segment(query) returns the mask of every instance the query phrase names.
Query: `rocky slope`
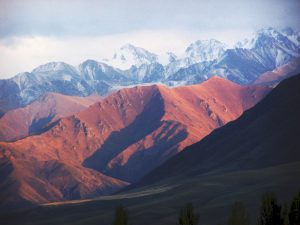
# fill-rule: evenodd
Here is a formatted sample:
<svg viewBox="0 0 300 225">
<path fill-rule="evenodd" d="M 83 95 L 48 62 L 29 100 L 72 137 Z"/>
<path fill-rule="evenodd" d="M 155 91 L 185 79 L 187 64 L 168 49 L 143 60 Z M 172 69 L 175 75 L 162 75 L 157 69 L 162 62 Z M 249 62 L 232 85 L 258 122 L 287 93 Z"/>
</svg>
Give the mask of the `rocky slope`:
<svg viewBox="0 0 300 225">
<path fill-rule="evenodd" d="M 299 115 L 300 111 L 300 74 L 281 82 L 271 93 L 255 106 L 243 113 L 241 117 L 214 131 L 200 141 L 188 147 L 143 178 L 137 183 L 131 186 L 129 190 L 121 192 L 121 196 L 133 195 L 140 193 L 148 193 L 152 190 L 161 190 L 161 194 L 154 194 L 150 197 L 148 196 L 141 200 L 142 204 L 131 201 L 121 200 L 134 212 L 132 216 L 137 224 L 143 221 L 147 224 L 170 224 L 174 223 L 179 208 L 187 202 L 194 202 L 195 210 L 200 213 L 203 223 L 211 224 L 226 223 L 232 204 L 236 201 L 241 201 L 246 205 L 252 221 L 256 222 L 262 194 L 267 191 L 274 191 L 281 202 L 290 201 L 294 194 L 298 192 L 300 187 L 300 143 L 298 138 L 300 123 Z M 99 206 L 104 205 L 100 201 Z"/>
<path fill-rule="evenodd" d="M 32 103 L 22 108 L 18 108 L 7 112 L 4 116 L 0 118 L 0 141 L 11 141 L 23 138 L 29 135 L 37 134 L 50 127 L 54 125 L 60 118 L 68 116 L 78 112 L 87 108 L 94 103 L 103 99 L 99 96 L 93 95 L 86 97 L 68 96 L 56 93 L 49 93 Z"/>
<path fill-rule="evenodd" d="M 275 192 L 280 202 L 289 202 L 299 190 L 300 184 L 299 178 L 300 174 L 300 148 L 298 138 L 300 123 L 299 119 L 300 107 L 299 103 L 300 95 L 300 75 L 284 80 L 267 96 L 259 103 L 247 111 L 239 118 L 214 131 L 199 142 L 189 147 L 163 164 L 148 175 L 130 189 L 114 195 L 86 201 L 62 202 L 46 205 L 22 212 L 15 212 L 1 217 L 12 224 L 42 224 L 46 221 L 51 224 L 90 224 L 109 223 L 113 221 L 115 207 L 121 204 L 126 206 L 130 214 L 130 223 L 135 224 L 146 224 L 170 225 L 178 222 L 178 211 L 188 202 L 193 203 L 195 211 L 200 215 L 201 223 L 206 224 L 227 224 L 232 204 L 237 201 L 243 202 L 249 213 L 251 222 L 257 221 L 262 194 L 268 191 Z"/>
<path fill-rule="evenodd" d="M 3 203 L 25 200 L 36 203 L 93 197 L 113 192 L 129 183 L 134 182 L 172 156 L 183 150 L 187 146 L 196 142 L 204 137 L 216 128 L 225 124 L 241 115 L 243 111 L 253 106 L 268 93 L 269 89 L 252 86 L 241 86 L 219 78 L 215 77 L 201 84 L 171 89 L 160 85 L 144 86 L 120 90 L 77 114 L 62 119 L 50 129 L 39 135 L 31 136 L 12 143 L 0 143 L 1 155 L 1 192 L 4 199 Z"/>
<path fill-rule="evenodd" d="M 172 176 L 180 176 L 181 173 L 187 174 L 192 173 L 202 174 L 211 172 L 218 173 L 247 170 L 276 166 L 282 164 L 300 161 L 299 143 L 297 139 L 297 135 L 300 123 L 298 115 L 300 111 L 300 105 L 298 100 L 300 97 L 300 92 L 298 87 L 300 83 L 300 74 L 281 82 L 275 89 L 253 108 L 248 110 L 238 119 L 214 131 L 202 140 L 186 148 L 185 151 L 172 158 L 143 179 L 140 184 L 144 182 L 150 184 L 155 180 L 168 179 Z"/>
<path fill-rule="evenodd" d="M 296 74 L 300 73 L 300 58 L 296 58 L 285 64 L 271 71 L 266 72 L 260 75 L 253 83 L 255 85 L 276 85 L 281 81 L 287 78 Z"/>
</svg>

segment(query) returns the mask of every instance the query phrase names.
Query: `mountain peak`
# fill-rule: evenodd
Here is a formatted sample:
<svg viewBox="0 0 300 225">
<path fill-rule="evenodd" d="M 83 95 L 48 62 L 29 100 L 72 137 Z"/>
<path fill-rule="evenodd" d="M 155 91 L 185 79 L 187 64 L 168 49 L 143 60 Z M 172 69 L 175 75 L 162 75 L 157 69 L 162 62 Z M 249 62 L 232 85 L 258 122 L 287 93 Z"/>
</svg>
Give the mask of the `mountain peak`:
<svg viewBox="0 0 300 225">
<path fill-rule="evenodd" d="M 298 32 L 296 32 L 290 27 L 286 27 L 282 29 L 281 32 L 286 35 L 289 36 L 296 34 Z"/>
<path fill-rule="evenodd" d="M 131 68 L 133 66 L 139 67 L 143 64 L 150 64 L 156 62 L 157 58 L 157 55 L 146 50 L 142 48 L 134 46 L 134 45 L 128 43 L 120 47 L 118 51 L 116 51 L 111 59 L 107 61 L 109 64 L 120 69 L 126 70 Z"/>
<path fill-rule="evenodd" d="M 193 63 L 197 63 L 205 61 L 212 61 L 220 57 L 225 51 L 227 47 L 226 44 L 214 39 L 210 39 L 208 40 L 198 40 L 188 46 L 185 52 L 186 56 L 191 59 Z"/>
<path fill-rule="evenodd" d="M 283 43 L 288 41 L 287 37 L 276 29 L 272 27 L 266 27 L 268 28 L 263 28 L 252 34 L 252 37 L 244 39 L 243 41 L 237 43 L 236 47 L 241 48 L 251 49 L 260 47 L 266 43 L 273 45 L 271 44 L 275 43 Z"/>
<path fill-rule="evenodd" d="M 262 36 L 266 36 L 274 38 L 277 38 L 278 36 L 282 36 L 282 35 L 279 31 L 272 27 L 266 27 L 268 28 L 263 28 L 257 31 L 257 35 L 258 37 Z"/>
<path fill-rule="evenodd" d="M 190 44 L 186 50 L 187 51 L 189 51 L 190 48 L 193 48 L 193 46 L 207 47 L 208 46 L 221 46 L 225 48 L 226 48 L 226 44 L 219 41 L 220 40 L 212 39 L 207 39 L 203 40 L 198 40 Z"/>
<path fill-rule="evenodd" d="M 214 44 L 221 45 L 225 45 L 224 43 L 220 42 L 220 41 L 213 38 L 212 39 L 198 40 L 193 43 L 194 44 L 201 45 L 205 44 L 216 45 Z"/>
<path fill-rule="evenodd" d="M 90 64 L 96 64 L 100 63 L 95 60 L 91 59 L 88 59 L 84 61 L 80 64 L 84 65 L 83 64 L 85 65 Z"/>
<path fill-rule="evenodd" d="M 291 27 L 287 27 L 281 30 L 282 35 L 283 34 L 288 38 L 295 44 L 298 46 L 300 46 L 300 32 L 298 31 L 293 30 Z"/>
<path fill-rule="evenodd" d="M 32 73 L 38 73 L 51 72 L 56 71 L 54 72 L 61 71 L 65 70 L 73 72 L 75 71 L 75 68 L 73 66 L 63 62 L 50 62 L 39 66 L 32 71 Z"/>
<path fill-rule="evenodd" d="M 158 59 L 157 59 L 160 64 L 164 65 L 168 65 L 168 64 L 173 62 L 177 60 L 177 56 L 172 52 L 166 52 L 166 53 L 158 55 Z"/>
<path fill-rule="evenodd" d="M 216 81 L 219 80 L 227 82 L 229 80 L 227 80 L 216 75 L 215 75 L 211 77 L 204 82 L 212 81 Z"/>
<path fill-rule="evenodd" d="M 142 49 L 139 47 L 137 47 L 132 44 L 128 43 L 120 47 L 121 50 L 126 49 L 134 50 L 137 49 Z"/>
<path fill-rule="evenodd" d="M 215 75 L 211 77 L 202 83 L 199 84 L 205 86 L 218 85 L 222 84 L 227 85 L 232 85 L 237 86 L 239 85 L 233 82 L 223 78 L 216 75 Z"/>
<path fill-rule="evenodd" d="M 79 67 L 108 67 L 110 66 L 105 63 L 96 61 L 96 60 L 89 59 L 87 60 L 86 60 L 79 65 Z"/>
</svg>

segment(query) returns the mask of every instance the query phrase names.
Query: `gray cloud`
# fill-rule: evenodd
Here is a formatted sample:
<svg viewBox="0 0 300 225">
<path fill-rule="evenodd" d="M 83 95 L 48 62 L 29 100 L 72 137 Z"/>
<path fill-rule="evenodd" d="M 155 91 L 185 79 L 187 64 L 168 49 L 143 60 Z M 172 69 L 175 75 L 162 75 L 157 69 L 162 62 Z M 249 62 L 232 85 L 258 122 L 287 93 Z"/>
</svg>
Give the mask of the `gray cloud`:
<svg viewBox="0 0 300 225">
<path fill-rule="evenodd" d="M 249 1 L 235 0 L 229 0 L 225 1 L 221 0 L 164 0 L 166 1 L 156 0 L 141 1 L 135 0 L 120 0 L 116 1 L 110 0 L 39 0 L 0 0 L 0 36 L 41 35 L 51 35 L 55 36 L 68 35 L 83 35 L 88 36 L 109 34 L 127 32 L 143 29 L 164 29 L 168 28 L 177 29 L 211 30 L 216 29 L 224 30 L 229 29 L 255 29 L 266 26 L 274 26 L 278 27 L 291 26 L 299 30 L 300 12 L 300 1 L 296 0 L 253 0 Z"/>
<path fill-rule="evenodd" d="M 76 65 L 88 58 L 99 60 L 103 58 L 111 57 L 113 52 L 120 46 L 126 43 L 131 43 L 157 53 L 172 51 L 178 54 L 182 53 L 189 43 L 196 40 L 214 38 L 229 44 L 248 36 L 254 31 L 260 28 L 272 26 L 279 28 L 290 26 L 300 30 L 300 0 L 294 0 L 151 0 L 21 0 L 0 0 L 0 78 L 8 78 L 19 72 L 30 71 L 38 65 L 52 61 L 63 61 Z"/>
</svg>

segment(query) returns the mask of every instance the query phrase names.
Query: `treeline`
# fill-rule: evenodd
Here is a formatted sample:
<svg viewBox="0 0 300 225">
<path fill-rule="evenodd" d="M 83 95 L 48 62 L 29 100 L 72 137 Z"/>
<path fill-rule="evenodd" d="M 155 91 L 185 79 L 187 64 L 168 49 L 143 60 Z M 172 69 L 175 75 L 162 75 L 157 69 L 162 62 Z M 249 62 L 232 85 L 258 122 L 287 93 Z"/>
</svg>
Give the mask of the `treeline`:
<svg viewBox="0 0 300 225">
<path fill-rule="evenodd" d="M 256 223 L 253 224 L 262 225 L 300 225 L 300 192 L 295 195 L 291 203 L 287 204 L 281 205 L 278 201 L 275 194 L 271 192 L 266 192 L 268 193 L 263 194 L 261 200 L 259 212 Z M 251 225 L 250 215 L 245 206 L 242 202 L 235 202 L 232 206 L 230 214 L 228 220 L 227 225 Z M 179 210 L 177 225 L 200 225 L 200 219 L 199 214 L 195 212 L 194 208 L 192 203 L 188 203 Z M 129 217 L 127 209 L 121 205 L 115 209 L 115 215 L 113 225 L 129 225 Z"/>
</svg>

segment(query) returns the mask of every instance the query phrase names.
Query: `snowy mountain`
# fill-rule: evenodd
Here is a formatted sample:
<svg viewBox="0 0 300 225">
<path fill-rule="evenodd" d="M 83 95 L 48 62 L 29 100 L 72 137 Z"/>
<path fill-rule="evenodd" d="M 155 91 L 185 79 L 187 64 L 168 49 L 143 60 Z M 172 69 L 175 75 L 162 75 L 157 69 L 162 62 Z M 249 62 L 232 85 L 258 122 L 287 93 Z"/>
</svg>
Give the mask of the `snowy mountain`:
<svg viewBox="0 0 300 225">
<path fill-rule="evenodd" d="M 157 55 L 139 47 L 137 47 L 131 44 L 127 44 L 123 46 L 117 51 L 116 51 L 111 59 L 105 62 L 119 69 L 125 70 L 129 69 L 133 66 L 139 67 L 140 66 L 144 64 L 149 64 L 153 63 L 157 61 Z"/>
<path fill-rule="evenodd" d="M 193 64 L 206 61 L 212 61 L 219 58 L 225 51 L 227 48 L 226 44 L 214 39 L 209 39 L 211 40 L 199 40 L 189 45 L 185 52 L 187 58 L 191 59 L 191 61 Z"/>
<path fill-rule="evenodd" d="M 239 47 L 253 50 L 259 54 L 264 58 L 265 63 L 269 66 L 277 67 L 287 63 L 292 58 L 300 56 L 300 47 L 298 43 L 298 45 L 293 41 L 287 36 L 273 28 L 265 28 L 267 29 L 262 29 L 257 32 L 251 39 L 247 39 L 237 45 Z"/>
<path fill-rule="evenodd" d="M 154 63 L 148 64 L 143 64 L 139 67 L 133 66 L 128 70 L 123 72 L 134 81 L 132 82 L 138 84 L 141 83 L 147 83 L 160 82 L 164 80 L 165 76 L 165 69 L 163 65 L 159 63 L 155 62 Z"/>
<path fill-rule="evenodd" d="M 193 64 L 191 59 L 187 57 L 183 57 L 185 58 L 180 58 L 173 61 L 167 65 L 165 66 L 166 76 L 166 77 L 170 77 L 182 68 L 186 68 Z"/>
<path fill-rule="evenodd" d="M 88 84 L 85 80 L 83 80 L 74 67 L 65 63 L 59 62 L 52 62 L 47 64 L 39 66 L 30 73 L 21 73 L 12 78 L 15 84 L 17 84 L 19 93 L 21 100 L 20 104 L 25 105 L 35 100 L 46 93 L 51 92 L 55 92 L 67 95 L 86 96 L 92 94 L 93 90 Z"/>
<path fill-rule="evenodd" d="M 78 70 L 83 79 L 87 81 L 92 85 L 94 83 L 92 82 L 101 81 L 107 82 L 113 84 L 121 84 L 119 83 L 125 84 L 132 81 L 129 78 L 124 75 L 123 71 L 120 70 L 108 65 L 104 63 L 98 62 L 94 60 L 86 60 L 78 66 Z"/>
<path fill-rule="evenodd" d="M 292 28 L 288 27 L 288 28 L 283 29 L 281 32 L 295 44 L 298 46 L 300 45 L 300 32 L 295 32 Z"/>
<path fill-rule="evenodd" d="M 171 86 L 174 86 L 187 85 L 199 83 L 211 77 L 209 74 L 209 70 L 213 64 L 211 61 L 206 61 L 199 63 L 193 64 L 190 66 L 186 68 L 182 68 L 178 70 L 178 71 L 171 75 L 167 78 L 167 84 Z"/>
<path fill-rule="evenodd" d="M 7 111 L 11 109 L 26 105 L 43 95 L 49 92 L 54 92 L 66 95 L 83 96 L 87 96 L 93 93 L 101 95 L 105 95 L 119 88 L 146 83 L 164 83 L 170 86 L 187 85 L 201 82 L 215 75 L 222 77 L 240 84 L 248 84 L 253 82 L 262 74 L 268 71 L 272 71 L 277 68 L 295 59 L 300 57 L 300 34 L 290 28 L 279 31 L 273 28 L 265 28 L 258 31 L 248 38 L 236 44 L 234 48 L 230 49 L 223 43 L 214 39 L 208 40 L 199 40 L 189 45 L 180 58 L 170 51 L 161 55 L 152 53 L 142 48 L 128 44 L 123 46 L 115 53 L 111 59 L 104 62 L 98 62 L 94 60 L 87 60 L 77 66 L 73 66 L 62 62 L 51 62 L 40 66 L 36 68 L 31 72 L 21 73 L 10 79 L 0 80 L 0 116 Z"/>
<path fill-rule="evenodd" d="M 185 52 L 182 58 L 178 58 L 169 63 L 166 67 L 166 75 L 167 77 L 171 77 L 183 68 L 187 68 L 192 65 L 198 63 L 206 62 L 215 60 L 219 58 L 225 51 L 227 48 L 226 44 L 223 43 L 214 39 L 209 39 L 211 40 L 199 40 L 189 45 L 185 51 Z"/>
<path fill-rule="evenodd" d="M 252 37 L 237 43 L 234 49 L 228 49 L 221 53 L 219 57 L 210 64 L 207 64 L 204 69 L 199 70 L 198 68 L 202 68 L 203 63 L 193 64 L 185 68 L 182 68 L 168 77 L 169 82 L 177 81 L 174 77 L 179 78 L 177 76 L 189 78 L 185 82 L 181 82 L 181 84 L 189 84 L 192 76 L 194 76 L 192 80 L 199 81 L 206 79 L 211 76 L 216 75 L 241 84 L 246 84 L 251 83 L 261 74 L 267 71 L 271 71 L 278 67 L 283 65 L 300 56 L 300 45 L 295 44 L 294 40 L 298 39 L 300 36 L 296 37 L 298 33 L 294 32 L 290 32 L 290 36 L 280 32 L 273 28 L 268 28 L 257 31 Z"/>
<path fill-rule="evenodd" d="M 67 73 L 76 74 L 76 68 L 70 65 L 63 62 L 52 62 L 42 65 L 39 66 L 32 71 L 32 73 L 53 73 L 55 76 L 55 74 L 60 72 Z"/>
<path fill-rule="evenodd" d="M 166 53 L 158 55 L 157 62 L 165 66 L 166 65 L 167 65 L 177 60 L 178 57 L 173 53 L 171 52 L 166 52 Z"/>
<path fill-rule="evenodd" d="M 250 83 L 258 76 L 266 71 L 270 70 L 271 67 L 266 66 L 263 61 L 263 59 L 257 52 L 247 49 L 242 49 L 238 48 L 236 49 L 230 49 L 226 50 L 222 56 L 214 63 L 210 69 L 209 74 L 212 75 L 217 75 L 226 79 L 242 84 L 246 84 Z"/>
</svg>

